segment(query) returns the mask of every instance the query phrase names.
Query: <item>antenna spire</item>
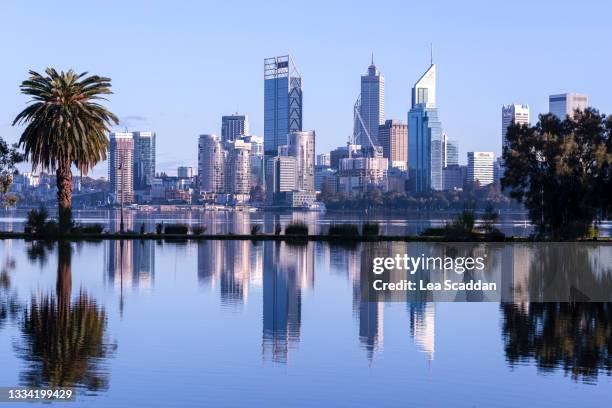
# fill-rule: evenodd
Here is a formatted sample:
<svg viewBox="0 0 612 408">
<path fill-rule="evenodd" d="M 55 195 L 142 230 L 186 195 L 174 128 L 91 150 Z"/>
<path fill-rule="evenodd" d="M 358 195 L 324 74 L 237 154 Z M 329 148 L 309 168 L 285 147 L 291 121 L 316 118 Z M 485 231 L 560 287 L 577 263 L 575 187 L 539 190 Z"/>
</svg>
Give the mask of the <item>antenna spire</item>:
<svg viewBox="0 0 612 408">
<path fill-rule="evenodd" d="M 371 65 L 374 65 L 374 61 L 373 52 L 372 50 L 371 57 Z"/>
<path fill-rule="evenodd" d="M 433 43 L 430 43 L 430 64 L 433 65 Z"/>
</svg>

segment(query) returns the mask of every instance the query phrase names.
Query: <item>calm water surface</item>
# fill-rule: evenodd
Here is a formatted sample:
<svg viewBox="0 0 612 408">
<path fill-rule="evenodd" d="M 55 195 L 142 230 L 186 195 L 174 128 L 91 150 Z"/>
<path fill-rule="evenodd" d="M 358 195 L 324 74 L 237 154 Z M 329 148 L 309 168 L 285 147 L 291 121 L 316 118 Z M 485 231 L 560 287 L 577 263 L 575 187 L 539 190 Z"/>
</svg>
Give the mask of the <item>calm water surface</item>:
<svg viewBox="0 0 612 408">
<path fill-rule="evenodd" d="M 69 407 L 324 406 L 535 406 L 548 407 L 571 406 L 608 407 L 612 398 L 612 304 L 524 303 L 459 303 L 405 302 L 369 303 L 361 301 L 359 276 L 364 248 L 331 247 L 322 243 L 295 246 L 275 242 L 215 241 L 192 243 L 121 241 L 46 246 L 17 240 L 0 241 L 0 386 L 72 384 L 78 389 L 77 402 L 64 404 Z M 411 251 L 406 243 L 390 243 L 394 252 Z M 608 262 L 609 251 L 605 254 L 595 262 Z M 515 264 L 523 257 L 517 253 L 511 258 Z"/>
</svg>

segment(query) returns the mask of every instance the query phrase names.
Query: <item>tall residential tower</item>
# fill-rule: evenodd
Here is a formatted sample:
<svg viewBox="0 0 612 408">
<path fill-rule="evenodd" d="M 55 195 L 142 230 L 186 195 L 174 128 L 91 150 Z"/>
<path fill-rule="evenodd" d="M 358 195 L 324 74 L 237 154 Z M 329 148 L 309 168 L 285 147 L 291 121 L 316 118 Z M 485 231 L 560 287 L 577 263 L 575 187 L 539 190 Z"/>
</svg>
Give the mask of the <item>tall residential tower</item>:
<svg viewBox="0 0 612 408">
<path fill-rule="evenodd" d="M 115 195 L 117 203 L 122 203 L 126 204 L 133 203 L 134 199 L 134 181 L 133 177 L 134 167 L 134 138 L 131 132 L 110 133 L 109 156 L 108 171 L 111 188 L 111 192 Z"/>
</svg>

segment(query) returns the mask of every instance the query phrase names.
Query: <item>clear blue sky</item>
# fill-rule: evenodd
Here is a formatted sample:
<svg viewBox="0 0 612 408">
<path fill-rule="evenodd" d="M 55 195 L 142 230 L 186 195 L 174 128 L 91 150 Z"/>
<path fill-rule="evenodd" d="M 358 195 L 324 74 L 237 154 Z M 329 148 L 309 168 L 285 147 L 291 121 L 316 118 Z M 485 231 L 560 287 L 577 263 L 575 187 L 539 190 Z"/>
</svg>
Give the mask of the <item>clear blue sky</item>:
<svg viewBox="0 0 612 408">
<path fill-rule="evenodd" d="M 197 136 L 202 133 L 220 133 L 220 116 L 238 110 L 250 116 L 252 133 L 263 136 L 263 58 L 291 53 L 304 78 L 304 128 L 317 130 L 317 153 L 345 144 L 352 127 L 352 106 L 359 92 L 359 77 L 367 68 L 372 50 L 377 64 L 386 77 L 386 117 L 406 120 L 412 85 L 429 65 L 429 44 L 434 43 L 434 61 L 438 66 L 438 104 L 443 127 L 450 137 L 459 139 L 462 162 L 468 150 L 501 151 L 501 104 L 517 102 L 530 104 L 532 117 L 547 110 L 547 95 L 570 91 L 588 93 L 590 104 L 612 114 L 612 5 L 605 1 L 379 1 L 226 1 L 218 2 L 148 1 L 66 1 L 42 2 L 3 1 L 0 7 L 1 60 L 0 67 L 0 136 L 10 141 L 18 140 L 20 129 L 9 126 L 15 116 L 26 104 L 17 87 L 31 69 L 43 71 L 46 66 L 90 72 L 112 77 L 114 92 L 108 105 L 130 130 L 156 130 L 158 137 L 158 170 L 174 170 L 178 164 L 197 164 Z M 105 175 L 107 167 L 103 163 L 94 170 L 94 176 Z"/>
</svg>

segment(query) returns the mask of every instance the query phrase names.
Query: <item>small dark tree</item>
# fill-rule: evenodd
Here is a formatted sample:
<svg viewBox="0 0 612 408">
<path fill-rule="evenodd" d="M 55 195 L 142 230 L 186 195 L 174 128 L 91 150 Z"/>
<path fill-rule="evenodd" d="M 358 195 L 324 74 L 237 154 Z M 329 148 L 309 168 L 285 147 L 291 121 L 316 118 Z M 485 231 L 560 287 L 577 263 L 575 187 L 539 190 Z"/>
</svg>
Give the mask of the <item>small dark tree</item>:
<svg viewBox="0 0 612 408">
<path fill-rule="evenodd" d="M 511 197 L 524 204 L 528 210 L 530 218 L 535 225 L 539 236 L 555 239 L 571 239 L 587 235 L 594 221 L 607 217 L 611 207 L 610 198 L 612 194 L 611 174 L 612 150 L 610 135 L 612 131 L 612 117 L 607 118 L 594 109 L 589 108 L 584 111 L 576 111 L 573 117 L 562 120 L 551 114 L 540 115 L 538 123 L 533 127 L 512 124 L 508 128 L 507 137 L 508 145 L 504 150 L 505 173 L 502 179 L 502 187 L 509 188 Z"/>
</svg>

